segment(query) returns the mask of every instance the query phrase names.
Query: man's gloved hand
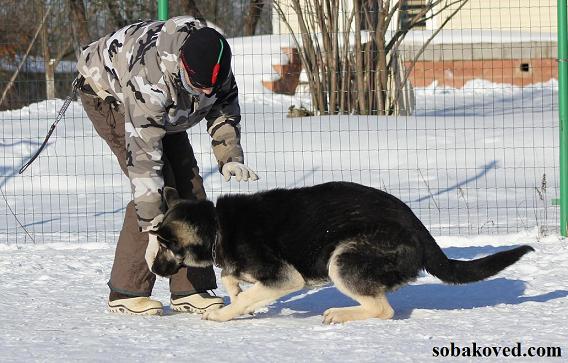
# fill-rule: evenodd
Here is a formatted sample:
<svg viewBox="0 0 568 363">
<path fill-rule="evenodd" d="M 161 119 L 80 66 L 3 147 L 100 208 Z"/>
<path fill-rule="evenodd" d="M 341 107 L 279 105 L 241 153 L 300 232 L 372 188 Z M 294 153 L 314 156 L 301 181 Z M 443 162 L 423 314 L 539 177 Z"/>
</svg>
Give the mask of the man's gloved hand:
<svg viewBox="0 0 568 363">
<path fill-rule="evenodd" d="M 222 168 L 222 173 L 226 182 L 230 180 L 231 176 L 234 176 L 236 180 L 240 182 L 241 180 L 246 181 L 250 180 L 253 181 L 260 179 L 255 172 L 244 164 L 237 162 L 229 162 L 224 164 Z"/>
</svg>

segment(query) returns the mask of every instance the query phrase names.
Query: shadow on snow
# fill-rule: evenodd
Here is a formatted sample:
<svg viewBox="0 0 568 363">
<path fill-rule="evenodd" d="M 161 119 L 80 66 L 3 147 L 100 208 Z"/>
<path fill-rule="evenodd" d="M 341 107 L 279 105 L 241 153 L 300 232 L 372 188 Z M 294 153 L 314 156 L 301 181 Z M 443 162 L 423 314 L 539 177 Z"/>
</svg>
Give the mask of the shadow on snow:
<svg viewBox="0 0 568 363">
<path fill-rule="evenodd" d="M 394 292 L 388 294 L 388 298 L 395 312 L 395 319 L 406 319 L 410 317 L 414 309 L 435 310 L 449 310 L 470 309 L 501 305 L 516 305 L 528 302 L 537 302 L 541 303 L 568 296 L 568 290 L 557 290 L 534 296 L 525 296 L 525 282 L 521 280 L 515 280 L 497 277 L 488 280 L 462 285 L 452 285 L 441 283 L 429 284 L 417 284 L 407 285 Z M 266 313 L 259 314 L 259 316 L 271 317 L 280 315 L 283 309 L 293 310 L 291 316 L 303 318 L 321 315 L 329 308 L 353 306 L 357 303 L 347 297 L 332 286 L 327 286 L 319 289 L 309 291 L 303 290 L 290 295 L 272 304 Z M 510 249 L 515 246 L 484 246 L 480 247 L 452 247 L 443 249 L 448 257 L 456 259 L 472 259 Z"/>
</svg>

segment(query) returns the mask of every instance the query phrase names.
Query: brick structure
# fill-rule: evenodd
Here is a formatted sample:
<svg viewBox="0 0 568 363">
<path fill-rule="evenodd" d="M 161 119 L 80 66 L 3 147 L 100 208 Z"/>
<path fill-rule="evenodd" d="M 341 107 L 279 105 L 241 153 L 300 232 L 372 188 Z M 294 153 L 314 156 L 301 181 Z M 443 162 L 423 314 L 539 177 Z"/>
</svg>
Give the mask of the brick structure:
<svg viewBox="0 0 568 363">
<path fill-rule="evenodd" d="M 557 50 L 556 42 L 552 41 L 513 41 L 494 43 L 455 43 L 446 43 L 442 42 L 430 44 L 422 54 L 409 77 L 414 87 L 426 87 L 436 82 L 438 86 L 446 86 L 460 89 L 466 83 L 474 79 L 480 79 L 501 84 L 509 84 L 520 86 L 544 82 L 558 78 L 558 74 L 556 58 Z M 301 63 L 297 48 L 283 48 L 283 53 L 288 55 L 289 64 L 283 65 L 272 65 L 281 78 L 271 81 L 263 81 L 264 86 L 276 93 L 293 95 L 298 84 L 301 68 Z M 410 63 L 422 46 L 421 42 L 406 41 L 400 48 L 400 53 L 404 57 L 406 68 Z"/>
<path fill-rule="evenodd" d="M 438 86 L 447 86 L 460 89 L 465 83 L 474 79 L 481 79 L 501 84 L 510 84 L 518 86 L 524 86 L 535 83 L 545 82 L 549 80 L 558 78 L 557 63 L 554 58 L 542 59 L 531 59 L 491 60 L 457 60 L 421 61 L 417 62 L 410 76 L 412 84 L 416 87 L 426 87 L 436 81 Z M 404 62 L 408 68 L 410 62 Z"/>
<path fill-rule="evenodd" d="M 483 43 L 443 43 L 430 45 L 422 55 L 412 71 L 410 78 L 415 87 L 425 87 L 436 81 L 438 86 L 445 86 L 460 88 L 467 82 L 474 79 L 481 79 L 496 83 L 509 84 L 520 86 L 549 81 L 551 79 L 557 79 L 556 42 L 546 41 L 529 41 L 525 42 Z M 409 59 L 413 59 L 421 44 L 406 43 L 402 49 L 406 67 L 410 65 Z"/>
<path fill-rule="evenodd" d="M 276 93 L 290 95 L 294 95 L 299 82 L 302 66 L 298 49 L 293 47 L 282 47 L 282 53 L 286 55 L 289 63 L 283 64 L 273 64 L 272 67 L 279 76 L 278 79 L 266 81 L 262 81 L 264 87 Z"/>
</svg>

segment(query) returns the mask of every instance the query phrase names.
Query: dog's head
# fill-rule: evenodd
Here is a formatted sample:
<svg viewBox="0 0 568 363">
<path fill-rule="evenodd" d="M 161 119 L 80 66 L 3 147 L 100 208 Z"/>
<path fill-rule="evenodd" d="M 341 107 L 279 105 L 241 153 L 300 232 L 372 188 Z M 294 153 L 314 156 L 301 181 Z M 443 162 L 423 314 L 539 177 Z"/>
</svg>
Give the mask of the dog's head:
<svg viewBox="0 0 568 363">
<path fill-rule="evenodd" d="M 212 249 L 217 233 L 217 220 L 215 208 L 211 201 L 197 201 L 182 199 L 174 188 L 164 187 L 164 194 L 167 210 L 161 223 L 158 228 L 150 232 L 151 236 L 146 252 L 146 261 L 150 270 L 154 273 L 161 276 L 170 276 L 176 273 L 182 266 L 205 267 L 213 264 Z"/>
</svg>

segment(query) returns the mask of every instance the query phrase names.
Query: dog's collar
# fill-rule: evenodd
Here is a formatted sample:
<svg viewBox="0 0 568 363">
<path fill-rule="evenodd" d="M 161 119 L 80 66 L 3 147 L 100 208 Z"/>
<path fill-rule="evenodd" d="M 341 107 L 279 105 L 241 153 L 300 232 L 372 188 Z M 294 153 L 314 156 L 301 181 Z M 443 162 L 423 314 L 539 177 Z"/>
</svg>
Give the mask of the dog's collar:
<svg viewBox="0 0 568 363">
<path fill-rule="evenodd" d="M 214 266 L 219 267 L 221 267 L 217 261 L 217 246 L 219 241 L 221 237 L 221 234 L 219 230 L 218 230 L 216 234 L 215 239 L 212 246 L 212 257 Z"/>
</svg>

